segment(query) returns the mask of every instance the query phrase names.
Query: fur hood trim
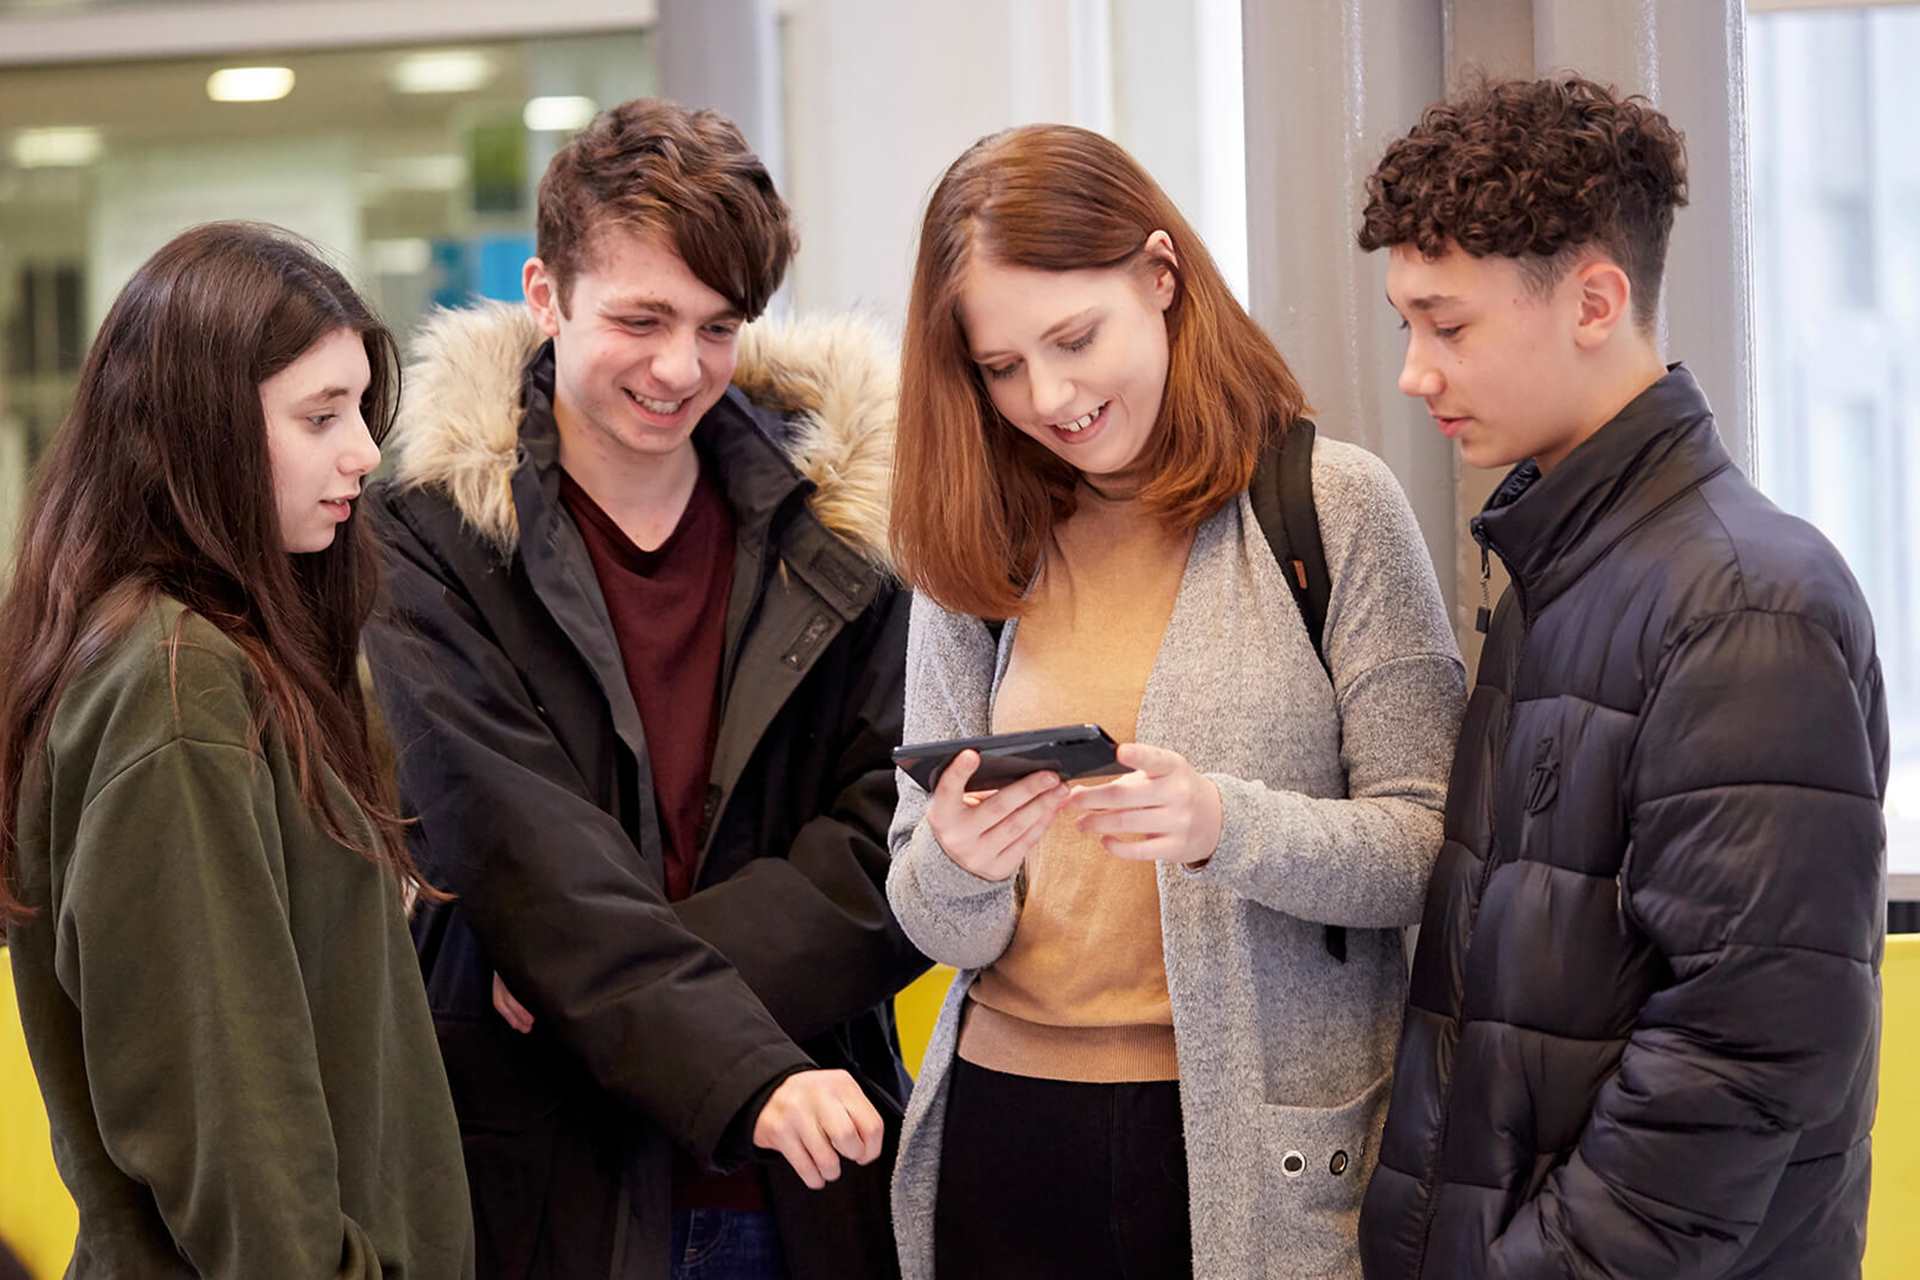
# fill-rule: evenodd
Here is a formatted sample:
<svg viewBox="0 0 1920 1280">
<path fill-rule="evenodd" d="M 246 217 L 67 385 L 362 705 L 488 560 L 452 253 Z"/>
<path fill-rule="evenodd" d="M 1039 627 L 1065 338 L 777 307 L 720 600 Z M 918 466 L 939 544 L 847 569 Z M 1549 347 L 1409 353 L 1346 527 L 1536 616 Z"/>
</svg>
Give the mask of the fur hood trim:
<svg viewBox="0 0 1920 1280">
<path fill-rule="evenodd" d="M 857 315 L 760 323 L 742 329 L 734 385 L 760 407 L 790 416 L 794 427 L 783 448 L 796 469 L 815 486 L 808 503 L 817 520 L 873 563 L 884 568 L 899 367 L 895 347 L 874 324 Z M 484 301 L 471 307 L 436 311 L 423 322 L 406 369 L 402 405 L 389 442 L 397 485 L 403 488 L 430 487 L 444 492 L 473 529 L 506 556 L 518 543 L 518 522 L 512 491 L 521 416 L 521 378 L 527 362 L 544 338 L 524 306 Z"/>
</svg>

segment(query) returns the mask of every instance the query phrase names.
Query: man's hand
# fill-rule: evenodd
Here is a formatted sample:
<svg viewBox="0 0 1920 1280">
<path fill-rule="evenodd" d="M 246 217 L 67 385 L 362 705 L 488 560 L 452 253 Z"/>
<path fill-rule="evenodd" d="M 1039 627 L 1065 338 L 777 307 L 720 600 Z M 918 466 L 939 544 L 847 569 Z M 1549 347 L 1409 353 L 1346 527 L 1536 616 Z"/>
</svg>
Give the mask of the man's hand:
<svg viewBox="0 0 1920 1280">
<path fill-rule="evenodd" d="M 752 1138 L 755 1146 L 780 1152 L 809 1189 L 818 1190 L 841 1175 L 841 1156 L 866 1166 L 881 1153 L 884 1129 L 880 1115 L 846 1070 L 807 1070 L 788 1076 L 771 1094 L 755 1122 Z"/>
<path fill-rule="evenodd" d="M 529 1033 L 534 1025 L 534 1017 L 509 991 L 497 971 L 492 980 L 492 1003 L 498 1013 L 514 1029 L 523 1034 Z"/>
</svg>

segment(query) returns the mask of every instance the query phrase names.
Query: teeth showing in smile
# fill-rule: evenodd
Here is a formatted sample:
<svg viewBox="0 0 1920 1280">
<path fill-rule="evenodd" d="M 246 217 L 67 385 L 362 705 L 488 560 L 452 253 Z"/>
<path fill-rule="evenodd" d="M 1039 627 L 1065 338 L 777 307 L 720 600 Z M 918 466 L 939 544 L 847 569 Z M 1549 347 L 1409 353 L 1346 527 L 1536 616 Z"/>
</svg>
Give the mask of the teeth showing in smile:
<svg viewBox="0 0 1920 1280">
<path fill-rule="evenodd" d="M 628 391 L 629 396 L 637 403 L 651 412 L 663 416 L 670 416 L 678 412 L 685 403 L 684 399 L 677 401 L 662 401 L 650 399 Z"/>
<path fill-rule="evenodd" d="M 1069 422 L 1053 424 L 1056 429 L 1072 433 L 1078 433 L 1091 425 L 1105 407 L 1104 403 L 1082 416 Z"/>
</svg>

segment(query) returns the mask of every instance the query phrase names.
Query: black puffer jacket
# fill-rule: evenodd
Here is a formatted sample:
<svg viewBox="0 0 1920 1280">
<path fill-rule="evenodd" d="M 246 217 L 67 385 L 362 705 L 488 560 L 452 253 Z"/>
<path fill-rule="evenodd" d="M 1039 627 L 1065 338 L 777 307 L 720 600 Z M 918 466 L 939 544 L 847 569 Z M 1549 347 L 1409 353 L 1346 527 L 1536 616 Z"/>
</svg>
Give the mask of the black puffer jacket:
<svg viewBox="0 0 1920 1280">
<path fill-rule="evenodd" d="M 1771 506 L 1729 461 L 1696 381 L 1678 365 L 1545 478 L 1529 462 L 1507 479 L 1472 528 L 1510 566 L 1515 584 L 1496 610 L 1451 777 L 1444 846 L 1429 893 L 1379 1168 L 1364 1204 L 1361 1237 L 1366 1274 L 1376 1280 L 1597 1277 L 1673 1280 L 1857 1276 L 1864 1235 L 1878 1040 L 1888 736 L 1882 681 L 1867 607 L 1840 557 L 1815 529 Z"/>
</svg>

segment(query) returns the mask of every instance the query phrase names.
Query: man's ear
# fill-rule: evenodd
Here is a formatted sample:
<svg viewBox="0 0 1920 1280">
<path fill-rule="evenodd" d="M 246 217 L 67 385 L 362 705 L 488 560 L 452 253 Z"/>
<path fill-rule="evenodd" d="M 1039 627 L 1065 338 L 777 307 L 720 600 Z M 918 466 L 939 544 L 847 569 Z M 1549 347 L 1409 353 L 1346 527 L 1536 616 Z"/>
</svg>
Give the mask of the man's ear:
<svg viewBox="0 0 1920 1280">
<path fill-rule="evenodd" d="M 1634 323 L 1632 283 L 1624 269 L 1606 256 L 1597 256 L 1574 270 L 1572 284 L 1576 291 L 1579 310 L 1575 333 L 1575 343 L 1583 349 L 1596 350 L 1605 345 L 1623 325 L 1630 329 Z"/>
<path fill-rule="evenodd" d="M 540 257 L 530 257 L 523 266 L 522 284 L 525 303 L 541 331 L 548 338 L 557 337 L 564 311 L 558 285 Z"/>
</svg>

